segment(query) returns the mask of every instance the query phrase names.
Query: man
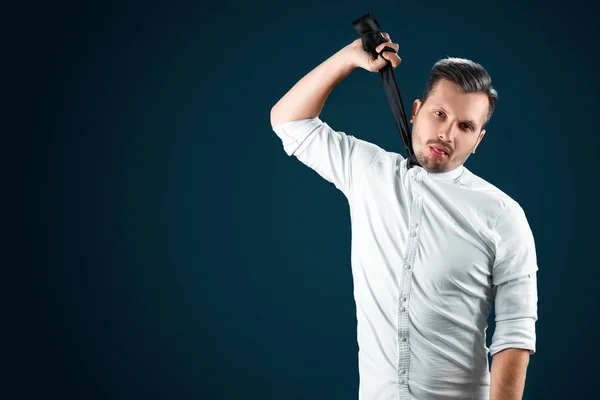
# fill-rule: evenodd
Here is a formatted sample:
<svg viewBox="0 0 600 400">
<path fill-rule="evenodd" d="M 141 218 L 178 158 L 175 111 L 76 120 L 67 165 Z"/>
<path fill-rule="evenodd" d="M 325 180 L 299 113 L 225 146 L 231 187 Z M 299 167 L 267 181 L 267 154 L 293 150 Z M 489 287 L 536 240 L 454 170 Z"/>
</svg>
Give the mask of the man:
<svg viewBox="0 0 600 400">
<path fill-rule="evenodd" d="M 357 314 L 360 376 L 359 400 L 399 399 L 482 399 L 501 400 L 522 398 L 529 356 L 535 352 L 535 323 L 537 319 L 536 253 L 533 236 L 522 208 L 510 197 L 467 169 L 463 164 L 480 144 L 497 100 L 489 75 L 480 65 L 468 60 L 452 58 L 441 60 L 433 66 L 422 100 L 414 100 L 411 117 L 413 148 L 420 165 L 408 169 L 405 157 L 335 130 L 318 117 L 331 90 L 357 66 L 375 73 L 389 61 L 395 69 L 401 61 L 397 54 L 386 52 L 375 58 L 366 53 L 358 39 L 337 52 L 300 80 L 271 110 L 271 123 L 287 154 L 293 155 L 343 192 L 350 205 L 352 232 L 352 266 Z M 496 327 L 490 348 L 486 347 L 487 320 L 495 299 Z M 386 46 L 398 48 L 385 33 L 387 41 L 376 49 L 378 53 Z M 488 352 L 492 354 L 491 372 L 488 363 Z"/>
</svg>

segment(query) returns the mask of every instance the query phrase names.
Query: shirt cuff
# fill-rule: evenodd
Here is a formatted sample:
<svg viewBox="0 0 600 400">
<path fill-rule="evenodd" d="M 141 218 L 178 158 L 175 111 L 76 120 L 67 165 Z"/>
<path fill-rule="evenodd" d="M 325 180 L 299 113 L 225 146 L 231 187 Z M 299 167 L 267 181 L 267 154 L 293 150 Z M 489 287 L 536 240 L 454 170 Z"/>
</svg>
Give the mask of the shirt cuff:
<svg viewBox="0 0 600 400">
<path fill-rule="evenodd" d="M 490 350 L 492 356 L 500 351 L 510 348 L 517 348 L 530 350 L 530 354 L 534 354 L 536 350 L 535 319 L 531 318 L 522 318 L 518 319 L 508 320 L 497 322 Z"/>
</svg>

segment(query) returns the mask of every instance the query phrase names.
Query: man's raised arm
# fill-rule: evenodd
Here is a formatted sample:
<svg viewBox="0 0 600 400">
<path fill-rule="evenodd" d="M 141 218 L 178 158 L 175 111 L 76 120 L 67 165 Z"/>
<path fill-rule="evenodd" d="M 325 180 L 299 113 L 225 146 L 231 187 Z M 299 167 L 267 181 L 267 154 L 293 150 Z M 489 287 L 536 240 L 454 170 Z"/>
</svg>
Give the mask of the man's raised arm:
<svg viewBox="0 0 600 400">
<path fill-rule="evenodd" d="M 375 59 L 362 49 L 362 42 L 358 39 L 337 52 L 297 82 L 271 109 L 271 126 L 281 140 L 286 154 L 295 157 L 334 185 L 348 197 L 362 174 L 375 159 L 381 149 L 377 146 L 348 134 L 333 129 L 318 117 L 330 93 L 354 68 L 359 67 L 374 72 L 386 65 L 387 61 L 380 56 Z M 393 66 L 399 65 L 400 60 L 395 53 L 385 52 L 385 56 L 391 60 Z M 397 50 L 398 46 L 389 40 L 384 44 Z"/>
<path fill-rule="evenodd" d="M 363 50 L 361 40 L 357 39 L 337 52 L 306 75 L 291 88 L 272 108 L 270 116 L 272 127 L 284 122 L 312 118 L 319 115 L 331 91 L 357 67 L 373 72 L 377 71 L 386 65 L 387 61 L 381 57 L 375 59 L 369 54 Z M 385 57 L 390 60 L 394 68 L 400 64 L 400 59 L 396 53 L 386 52 Z M 394 47 L 398 52 L 398 46 L 388 41 L 377 47 L 378 52 L 385 46 Z M 384 34 L 388 40 L 390 35 Z"/>
</svg>

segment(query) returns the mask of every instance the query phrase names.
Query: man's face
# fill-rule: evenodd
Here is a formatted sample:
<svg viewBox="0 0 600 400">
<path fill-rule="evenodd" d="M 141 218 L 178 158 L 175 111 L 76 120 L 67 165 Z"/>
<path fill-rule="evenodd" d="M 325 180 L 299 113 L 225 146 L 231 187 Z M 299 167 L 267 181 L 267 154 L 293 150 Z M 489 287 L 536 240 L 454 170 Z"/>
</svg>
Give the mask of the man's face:
<svg viewBox="0 0 600 400">
<path fill-rule="evenodd" d="M 442 79 L 437 83 L 428 99 L 423 104 L 418 100 L 414 101 L 411 120 L 413 124 L 412 135 L 413 147 L 417 160 L 426 171 L 437 173 L 450 171 L 463 164 L 479 144 L 485 133 L 482 127 L 488 112 L 489 101 L 485 93 L 463 93 L 459 87 L 450 81 Z"/>
</svg>

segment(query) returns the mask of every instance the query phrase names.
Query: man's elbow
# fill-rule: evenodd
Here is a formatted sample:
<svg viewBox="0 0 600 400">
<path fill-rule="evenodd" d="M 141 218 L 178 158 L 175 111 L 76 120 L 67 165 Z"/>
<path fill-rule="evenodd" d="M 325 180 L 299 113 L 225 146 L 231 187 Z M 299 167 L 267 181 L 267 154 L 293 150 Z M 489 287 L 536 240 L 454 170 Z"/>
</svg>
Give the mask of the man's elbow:
<svg viewBox="0 0 600 400">
<path fill-rule="evenodd" d="M 276 105 L 275 105 L 271 108 L 270 113 L 270 123 L 272 128 L 274 128 L 277 124 L 278 123 L 277 118 L 276 109 Z"/>
<path fill-rule="evenodd" d="M 270 119 L 271 127 L 273 128 L 278 125 L 284 122 L 286 122 L 286 120 L 285 116 L 278 105 L 279 104 L 275 104 L 271 109 L 270 114 Z"/>
</svg>

